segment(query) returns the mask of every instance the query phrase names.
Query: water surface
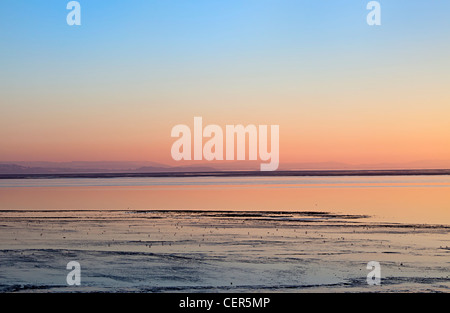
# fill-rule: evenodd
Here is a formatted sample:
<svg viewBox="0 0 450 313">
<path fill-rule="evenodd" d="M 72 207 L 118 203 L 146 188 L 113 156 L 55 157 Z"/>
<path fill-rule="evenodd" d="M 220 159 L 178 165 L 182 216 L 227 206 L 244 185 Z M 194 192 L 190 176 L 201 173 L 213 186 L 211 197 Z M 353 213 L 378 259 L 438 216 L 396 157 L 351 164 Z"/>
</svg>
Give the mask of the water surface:
<svg viewBox="0 0 450 313">
<path fill-rule="evenodd" d="M 46 179 L 8 179 L 0 180 L 0 210 L 191 210 L 256 211 L 316 211 L 343 214 L 358 214 L 371 216 L 374 220 L 394 222 L 443 224 L 450 225 L 450 176 L 433 176 L 319 177 L 165 177 L 143 178 L 108 178 L 104 179 L 84 178 Z"/>
</svg>

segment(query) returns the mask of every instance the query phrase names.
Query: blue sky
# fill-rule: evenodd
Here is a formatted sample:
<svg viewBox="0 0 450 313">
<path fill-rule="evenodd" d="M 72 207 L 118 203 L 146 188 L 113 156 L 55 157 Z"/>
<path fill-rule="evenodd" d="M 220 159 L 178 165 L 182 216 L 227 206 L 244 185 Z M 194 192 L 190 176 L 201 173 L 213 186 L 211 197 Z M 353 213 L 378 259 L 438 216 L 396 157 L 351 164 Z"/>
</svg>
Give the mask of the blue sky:
<svg viewBox="0 0 450 313">
<path fill-rule="evenodd" d="M 292 132 L 321 133 L 315 126 L 325 120 L 332 125 L 351 124 L 361 120 L 374 126 L 391 119 L 387 126 L 390 131 L 397 131 L 399 127 L 393 122 L 409 111 L 411 123 L 404 126 L 412 130 L 413 122 L 423 115 L 440 127 L 421 139 L 429 141 L 445 128 L 443 117 L 450 113 L 447 103 L 450 62 L 450 1 L 410 0 L 380 1 L 382 8 L 382 26 L 376 27 L 366 25 L 367 0 L 253 0 L 80 1 L 82 26 L 67 26 L 66 21 L 68 1 L 2 0 L 0 7 L 0 131 L 16 139 L 0 142 L 8 159 L 30 154 L 32 142 L 54 151 L 61 142 L 54 133 L 58 133 L 74 145 L 83 146 L 86 137 L 93 138 L 89 148 L 115 130 L 108 127 L 120 117 L 126 120 L 119 132 L 130 134 L 120 139 L 141 146 L 140 135 L 152 124 L 165 125 L 164 133 L 170 133 L 170 127 L 198 115 L 229 122 L 278 123 Z M 354 124 L 353 132 L 369 132 L 369 128 Z M 90 131 L 77 137 L 79 122 Z M 450 158 L 450 150 L 434 152 L 442 158 Z M 154 137 L 150 139 L 161 144 L 168 139 Z M 97 129 L 102 124 L 104 133 Z M 295 125 L 306 125 L 301 130 Z M 68 153 L 60 158 L 70 158 Z"/>
</svg>

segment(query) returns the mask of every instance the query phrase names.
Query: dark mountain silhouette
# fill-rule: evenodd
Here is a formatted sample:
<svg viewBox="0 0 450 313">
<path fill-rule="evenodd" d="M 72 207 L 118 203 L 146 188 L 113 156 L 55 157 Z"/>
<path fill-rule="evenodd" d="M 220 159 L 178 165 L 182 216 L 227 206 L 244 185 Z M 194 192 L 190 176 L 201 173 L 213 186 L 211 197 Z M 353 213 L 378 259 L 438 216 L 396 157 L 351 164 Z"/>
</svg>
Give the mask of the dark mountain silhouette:
<svg viewBox="0 0 450 313">
<path fill-rule="evenodd" d="M 208 172 L 217 171 L 217 169 L 213 167 L 201 166 L 196 165 L 190 166 L 179 166 L 175 167 L 165 166 L 147 166 L 135 168 L 126 167 L 130 164 L 123 164 L 119 167 L 116 163 L 114 167 L 99 168 L 93 167 L 40 167 L 25 166 L 14 164 L 0 164 L 0 174 L 60 174 L 93 173 L 151 173 L 174 172 Z"/>
<path fill-rule="evenodd" d="M 260 163 L 266 163 L 259 161 L 216 161 L 196 163 L 193 160 L 188 163 L 184 162 L 180 162 L 173 166 L 155 162 L 145 161 L 74 161 L 72 162 L 6 162 L 0 163 L 0 175 L 19 174 L 46 174 L 119 173 L 166 173 L 184 172 L 188 173 L 192 172 L 249 171 L 260 171 Z M 364 171 L 371 170 L 403 170 L 408 169 L 412 170 L 443 169 L 450 169 L 450 161 L 442 160 L 435 160 L 433 161 L 423 161 L 411 162 L 403 164 L 390 163 L 380 164 L 362 164 L 356 165 L 334 162 L 300 163 L 280 163 L 278 171 L 309 171 L 360 170 Z"/>
</svg>

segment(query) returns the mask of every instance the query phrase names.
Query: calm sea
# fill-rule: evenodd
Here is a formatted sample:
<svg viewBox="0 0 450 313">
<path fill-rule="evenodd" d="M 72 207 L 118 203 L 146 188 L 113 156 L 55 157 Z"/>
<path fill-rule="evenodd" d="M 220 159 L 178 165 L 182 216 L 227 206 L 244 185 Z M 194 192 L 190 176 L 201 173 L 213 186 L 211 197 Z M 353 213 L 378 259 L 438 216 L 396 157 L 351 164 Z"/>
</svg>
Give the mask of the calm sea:
<svg viewBox="0 0 450 313">
<path fill-rule="evenodd" d="M 376 221 L 439 224 L 450 225 L 450 176 L 378 176 L 376 177 L 209 177 L 117 178 L 95 179 L 90 178 L 58 179 L 10 179 L 0 180 L 0 210 L 210 210 L 233 211 L 315 211 L 346 214 L 359 214 L 368 215 Z"/>
</svg>

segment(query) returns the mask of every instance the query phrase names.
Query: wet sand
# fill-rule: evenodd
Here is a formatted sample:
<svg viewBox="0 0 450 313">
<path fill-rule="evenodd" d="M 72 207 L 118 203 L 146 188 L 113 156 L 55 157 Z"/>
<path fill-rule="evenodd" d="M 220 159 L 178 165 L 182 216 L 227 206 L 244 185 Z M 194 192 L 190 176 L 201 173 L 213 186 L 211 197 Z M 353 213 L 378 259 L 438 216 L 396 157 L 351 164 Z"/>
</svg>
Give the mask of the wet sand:
<svg viewBox="0 0 450 313">
<path fill-rule="evenodd" d="M 114 211 L 102 210 L 80 211 L 25 211 L 3 210 L 0 214 L 0 291 L 5 292 L 283 292 L 450 292 L 450 225 L 386 223 L 362 215 L 344 215 L 320 212 L 160 211 Z M 68 286 L 66 282 L 67 264 L 70 260 L 81 263 L 81 286 Z M 366 268 L 368 261 L 380 261 L 382 278 L 380 287 L 367 285 L 366 277 L 369 272 Z"/>
</svg>

